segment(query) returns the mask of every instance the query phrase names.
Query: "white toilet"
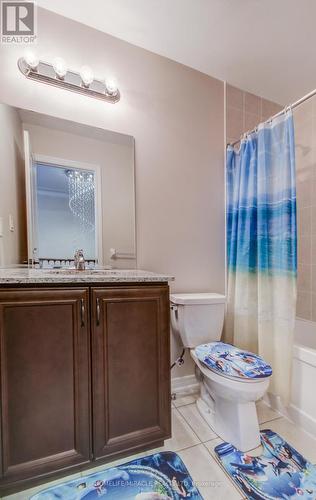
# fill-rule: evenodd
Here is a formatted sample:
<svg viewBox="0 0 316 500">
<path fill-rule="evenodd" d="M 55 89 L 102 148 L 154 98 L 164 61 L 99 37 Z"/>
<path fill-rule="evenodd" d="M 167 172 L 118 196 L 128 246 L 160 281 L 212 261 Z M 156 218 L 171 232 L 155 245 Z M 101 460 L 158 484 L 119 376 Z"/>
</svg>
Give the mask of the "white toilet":
<svg viewBox="0 0 316 500">
<path fill-rule="evenodd" d="M 272 370 L 270 366 L 259 356 L 237 349 L 231 345 L 220 342 L 225 314 L 225 296 L 214 293 L 192 293 L 188 294 L 174 294 L 170 295 L 171 309 L 171 322 L 174 332 L 180 335 L 184 346 L 190 349 L 191 356 L 199 369 L 198 374 L 201 390 L 197 405 L 199 411 L 209 425 L 223 440 L 231 443 L 238 449 L 244 452 L 254 449 L 260 445 L 259 427 L 255 403 L 267 391 Z"/>
</svg>

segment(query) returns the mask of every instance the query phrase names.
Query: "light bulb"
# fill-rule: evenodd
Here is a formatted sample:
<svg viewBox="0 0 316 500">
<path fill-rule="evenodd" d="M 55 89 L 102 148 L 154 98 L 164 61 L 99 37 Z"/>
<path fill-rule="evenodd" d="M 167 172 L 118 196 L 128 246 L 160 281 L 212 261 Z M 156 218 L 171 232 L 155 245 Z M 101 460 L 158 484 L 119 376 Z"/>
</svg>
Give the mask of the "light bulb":
<svg viewBox="0 0 316 500">
<path fill-rule="evenodd" d="M 56 74 L 59 79 L 63 79 L 65 76 L 67 72 L 67 67 L 65 61 L 61 58 L 57 57 L 59 58 L 55 58 L 52 65 L 53 65 L 53 68 Z"/>
<path fill-rule="evenodd" d="M 116 83 L 112 80 L 107 80 L 105 84 L 106 85 L 107 93 L 111 95 L 116 95 L 118 91 L 118 89 Z"/>
<path fill-rule="evenodd" d="M 85 87 L 90 87 L 88 86 L 92 83 L 94 79 L 94 75 L 92 69 L 88 66 L 82 66 L 80 70 L 80 76 L 82 80 L 82 82 Z"/>
<path fill-rule="evenodd" d="M 34 52 L 28 51 L 25 55 L 24 59 L 29 68 L 33 69 L 31 70 L 36 70 L 39 64 L 39 58 L 33 53 Z"/>
</svg>

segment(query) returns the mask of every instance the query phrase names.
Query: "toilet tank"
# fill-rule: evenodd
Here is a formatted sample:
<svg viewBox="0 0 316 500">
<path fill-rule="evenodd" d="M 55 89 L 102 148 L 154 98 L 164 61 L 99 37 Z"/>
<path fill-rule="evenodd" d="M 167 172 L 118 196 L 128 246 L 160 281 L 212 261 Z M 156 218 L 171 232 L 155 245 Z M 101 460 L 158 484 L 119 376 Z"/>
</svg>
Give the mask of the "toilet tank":
<svg viewBox="0 0 316 500">
<path fill-rule="evenodd" d="M 184 347 L 190 348 L 194 348 L 201 344 L 220 340 L 223 327 L 225 311 L 226 297 L 223 295 L 215 293 L 187 293 L 183 294 L 170 294 L 171 320 L 172 330 L 181 337 Z"/>
</svg>

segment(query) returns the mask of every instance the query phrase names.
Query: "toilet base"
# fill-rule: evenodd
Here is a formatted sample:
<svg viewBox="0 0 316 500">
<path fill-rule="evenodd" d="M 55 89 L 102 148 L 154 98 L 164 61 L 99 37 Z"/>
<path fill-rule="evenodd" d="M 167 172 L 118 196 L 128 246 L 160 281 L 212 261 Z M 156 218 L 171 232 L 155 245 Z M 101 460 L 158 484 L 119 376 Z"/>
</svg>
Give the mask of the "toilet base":
<svg viewBox="0 0 316 500">
<path fill-rule="evenodd" d="M 201 396 L 196 403 L 198 410 L 201 415 L 213 431 L 223 440 L 230 443 L 239 450 L 245 452 L 250 451 L 256 448 L 260 445 L 260 436 L 259 427 L 255 402 L 239 403 L 218 397 L 214 399 L 209 395 L 202 382 L 201 387 Z"/>
</svg>

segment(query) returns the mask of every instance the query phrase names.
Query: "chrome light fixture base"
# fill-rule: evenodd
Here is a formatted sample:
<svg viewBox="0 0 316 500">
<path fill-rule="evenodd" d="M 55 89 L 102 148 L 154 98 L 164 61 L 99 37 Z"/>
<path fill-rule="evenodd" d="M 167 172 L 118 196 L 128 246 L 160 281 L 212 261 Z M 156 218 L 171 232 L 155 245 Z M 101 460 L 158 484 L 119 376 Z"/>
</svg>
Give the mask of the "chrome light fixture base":
<svg viewBox="0 0 316 500">
<path fill-rule="evenodd" d="M 120 93 L 118 89 L 113 93 L 109 92 L 104 81 L 94 79 L 88 87 L 84 85 L 81 78 L 80 73 L 72 70 L 68 70 L 63 78 L 58 77 L 54 69 L 52 64 L 40 60 L 36 68 L 32 68 L 27 62 L 25 58 L 21 57 L 18 61 L 18 68 L 25 77 L 35 81 L 44 83 L 92 97 L 112 103 L 117 103 L 120 99 Z"/>
</svg>

